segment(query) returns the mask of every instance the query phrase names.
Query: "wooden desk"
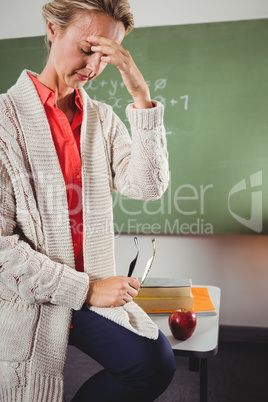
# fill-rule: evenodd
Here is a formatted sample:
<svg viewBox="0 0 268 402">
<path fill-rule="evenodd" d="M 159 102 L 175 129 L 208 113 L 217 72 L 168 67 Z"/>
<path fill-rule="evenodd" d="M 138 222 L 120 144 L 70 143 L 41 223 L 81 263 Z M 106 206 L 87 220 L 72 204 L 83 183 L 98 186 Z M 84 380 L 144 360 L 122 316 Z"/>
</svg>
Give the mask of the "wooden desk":
<svg viewBox="0 0 268 402">
<path fill-rule="evenodd" d="M 169 341 L 176 356 L 185 356 L 189 357 L 189 369 L 192 371 L 200 371 L 200 402 L 207 402 L 207 358 L 214 356 L 218 350 L 219 323 L 220 301 L 220 288 L 212 286 L 207 286 L 211 299 L 215 307 L 217 314 L 213 316 L 197 316 L 197 325 L 194 333 L 188 340 L 182 341 L 176 340 L 171 333 L 168 323 L 168 315 L 150 315 L 153 320 L 158 326 L 160 330 L 164 333 Z"/>
</svg>

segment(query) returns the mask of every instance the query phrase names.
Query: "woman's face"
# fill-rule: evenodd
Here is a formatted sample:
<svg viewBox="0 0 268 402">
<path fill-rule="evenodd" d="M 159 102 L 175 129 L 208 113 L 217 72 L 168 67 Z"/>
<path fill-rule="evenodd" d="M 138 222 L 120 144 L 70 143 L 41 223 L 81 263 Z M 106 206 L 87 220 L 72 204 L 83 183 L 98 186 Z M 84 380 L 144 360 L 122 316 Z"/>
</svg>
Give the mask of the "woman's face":
<svg viewBox="0 0 268 402">
<path fill-rule="evenodd" d="M 80 88 L 87 82 L 98 76 L 103 70 L 107 64 L 101 61 L 102 53 L 98 52 L 95 53 L 91 51 L 91 44 L 89 39 L 91 35 L 96 35 L 108 38 L 120 44 L 125 36 L 125 30 L 123 22 L 117 22 L 108 16 L 89 12 L 90 13 L 81 13 L 77 19 L 61 34 L 57 30 L 53 24 L 48 23 L 48 37 L 52 43 L 49 60 L 52 65 L 57 83 L 64 86 L 74 89 Z"/>
</svg>

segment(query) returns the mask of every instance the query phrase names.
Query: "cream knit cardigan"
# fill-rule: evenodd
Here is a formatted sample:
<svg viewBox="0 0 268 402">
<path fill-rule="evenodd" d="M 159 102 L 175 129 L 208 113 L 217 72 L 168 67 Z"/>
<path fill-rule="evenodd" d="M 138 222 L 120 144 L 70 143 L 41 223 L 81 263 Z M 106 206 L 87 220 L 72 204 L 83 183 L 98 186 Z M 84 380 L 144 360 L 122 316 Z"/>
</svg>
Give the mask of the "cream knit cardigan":
<svg viewBox="0 0 268 402">
<path fill-rule="evenodd" d="M 132 105 L 127 106 L 127 114 L 132 132 L 132 142 L 125 127 L 109 106 L 93 101 L 81 89 L 84 111 L 84 116 L 81 131 L 81 147 L 83 198 L 84 240 L 84 257 L 85 273 L 74 270 L 74 258 L 65 185 L 44 109 L 31 80 L 25 70 L 15 85 L 5 94 L 0 96 L 0 396 L 0 402 L 61 402 L 63 397 L 63 375 L 72 309 L 78 310 L 83 306 L 88 290 L 89 280 L 96 280 L 115 275 L 113 221 L 112 206 L 112 192 L 116 191 L 134 198 L 148 200 L 158 199 L 166 189 L 168 181 L 168 165 L 165 134 L 163 123 L 163 107 L 160 103 L 152 110 L 135 110 Z M 140 335 L 156 339 L 159 331 L 151 320 L 135 303 L 131 302 L 122 307 L 110 308 L 89 308 Z"/>
</svg>

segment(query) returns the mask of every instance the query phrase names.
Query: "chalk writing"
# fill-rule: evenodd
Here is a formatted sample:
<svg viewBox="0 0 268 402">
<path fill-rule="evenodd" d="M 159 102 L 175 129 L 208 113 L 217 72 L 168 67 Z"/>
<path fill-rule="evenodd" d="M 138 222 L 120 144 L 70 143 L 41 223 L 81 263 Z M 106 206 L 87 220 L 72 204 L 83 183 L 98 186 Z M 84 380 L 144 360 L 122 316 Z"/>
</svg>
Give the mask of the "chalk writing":
<svg viewBox="0 0 268 402">
<path fill-rule="evenodd" d="M 161 95 L 156 95 L 155 97 L 154 95 L 154 100 L 161 102 L 164 106 L 165 108 L 166 106 L 166 98 Z"/>
<path fill-rule="evenodd" d="M 99 85 L 101 85 L 101 87 L 103 87 L 108 84 L 108 82 L 103 80 L 102 80 Z"/>
<path fill-rule="evenodd" d="M 108 100 L 113 101 L 111 102 L 113 103 L 109 102 L 114 110 L 114 108 L 116 108 L 120 109 L 121 108 L 125 105 L 120 104 L 120 103 L 122 100 L 122 98 L 117 98 L 113 96 L 112 96 L 108 98 L 110 99 Z"/>
<path fill-rule="evenodd" d="M 189 96 L 187 95 L 183 96 L 181 96 L 180 99 L 185 99 L 185 103 L 184 110 L 188 110 L 188 104 Z"/>
<path fill-rule="evenodd" d="M 112 86 L 112 90 L 110 90 L 108 91 L 109 95 L 113 97 L 116 93 L 117 91 L 118 81 L 116 80 L 110 80 L 111 86 Z"/>
<path fill-rule="evenodd" d="M 154 91 L 157 91 L 159 89 L 164 89 L 166 87 L 167 83 L 167 79 L 159 79 L 155 81 L 155 84 Z"/>
<path fill-rule="evenodd" d="M 111 105 L 113 109 L 117 109 L 121 110 L 125 108 L 126 104 L 132 103 L 133 99 L 126 99 L 126 89 L 123 81 L 114 79 L 106 80 L 98 80 L 98 78 L 87 83 L 84 88 L 88 91 L 91 98 L 103 102 L 105 102 Z M 189 94 L 175 94 L 167 96 L 168 83 L 168 79 L 164 78 L 158 78 L 155 80 L 145 81 L 150 88 L 153 100 L 157 101 L 162 103 L 166 109 L 169 108 L 175 112 L 179 109 L 187 112 L 189 109 Z M 168 135 L 172 134 L 172 130 L 167 130 Z M 103 100 L 99 99 L 101 98 L 106 98 Z M 169 94 L 170 94 L 170 87 L 169 89 Z M 94 92 L 98 90 L 98 93 Z"/>
<path fill-rule="evenodd" d="M 171 105 L 174 106 L 178 103 L 178 101 L 174 99 L 173 99 L 171 100 L 170 101 Z"/>
</svg>

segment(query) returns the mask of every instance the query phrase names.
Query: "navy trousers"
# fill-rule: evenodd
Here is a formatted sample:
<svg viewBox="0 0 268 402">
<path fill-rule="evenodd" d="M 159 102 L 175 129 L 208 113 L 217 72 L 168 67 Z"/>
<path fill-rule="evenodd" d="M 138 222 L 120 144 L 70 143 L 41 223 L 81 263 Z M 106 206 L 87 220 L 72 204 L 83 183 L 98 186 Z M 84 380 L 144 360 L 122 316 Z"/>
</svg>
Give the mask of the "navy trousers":
<svg viewBox="0 0 268 402">
<path fill-rule="evenodd" d="M 70 331 L 69 344 L 73 345 L 91 357 L 103 366 L 102 370 L 87 380 L 78 391 L 72 402 L 135 402 L 139 401 L 150 402 L 156 399 L 165 390 L 172 380 L 175 370 L 174 355 L 169 343 L 160 330 L 158 340 L 152 340 L 138 335 L 84 307 L 79 311 L 73 311 L 73 327 Z"/>
</svg>

